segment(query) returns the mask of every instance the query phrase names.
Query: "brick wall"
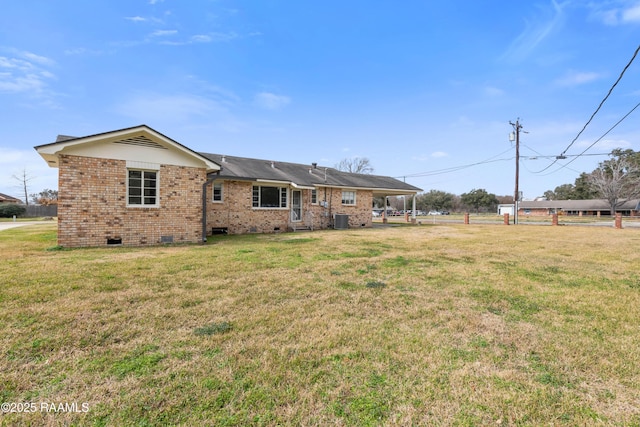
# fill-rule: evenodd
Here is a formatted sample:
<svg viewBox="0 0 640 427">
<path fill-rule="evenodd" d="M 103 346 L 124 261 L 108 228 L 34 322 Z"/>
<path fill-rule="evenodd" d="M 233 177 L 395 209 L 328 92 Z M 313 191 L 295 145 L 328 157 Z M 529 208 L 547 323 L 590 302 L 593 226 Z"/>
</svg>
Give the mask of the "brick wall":
<svg viewBox="0 0 640 427">
<path fill-rule="evenodd" d="M 230 234 L 262 233 L 269 233 L 288 230 L 293 225 L 290 219 L 290 209 L 257 209 L 252 207 L 252 188 L 255 183 L 244 181 L 223 181 L 223 202 L 212 202 L 212 186 L 208 186 L 207 228 L 209 232 L 214 228 L 226 228 Z M 317 202 L 327 200 L 332 208 L 326 208 L 317 204 L 311 205 L 311 190 L 306 189 L 302 190 L 303 220 L 295 224 L 311 226 L 315 229 L 322 229 L 327 228 L 333 223 L 330 215 L 341 214 L 349 214 L 349 227 L 372 227 L 372 191 L 361 190 L 356 193 L 356 206 L 342 206 L 342 193 L 340 189 L 321 188 L 317 192 Z M 288 200 L 291 205 L 291 188 Z"/>
<path fill-rule="evenodd" d="M 354 206 L 342 205 L 342 189 L 334 189 L 331 193 L 331 189 L 327 189 L 327 194 L 330 196 L 326 199 L 331 201 L 331 209 L 332 215 L 339 214 L 344 214 L 349 215 L 349 227 L 354 228 L 363 227 L 372 227 L 372 213 L 373 193 L 369 190 L 358 190 L 356 193 L 356 205 Z"/>
<path fill-rule="evenodd" d="M 121 239 L 122 244 L 135 246 L 161 243 L 162 237 L 170 237 L 174 243 L 189 242 L 193 243 L 201 241 L 202 223 L 202 185 L 206 180 L 206 171 L 202 168 L 161 165 L 158 175 L 159 183 L 159 208 L 126 207 L 127 197 L 126 190 L 127 170 L 125 161 L 65 155 L 61 155 L 59 171 L 58 238 L 58 244 L 65 247 L 102 246 L 107 245 L 108 239 Z"/>
</svg>

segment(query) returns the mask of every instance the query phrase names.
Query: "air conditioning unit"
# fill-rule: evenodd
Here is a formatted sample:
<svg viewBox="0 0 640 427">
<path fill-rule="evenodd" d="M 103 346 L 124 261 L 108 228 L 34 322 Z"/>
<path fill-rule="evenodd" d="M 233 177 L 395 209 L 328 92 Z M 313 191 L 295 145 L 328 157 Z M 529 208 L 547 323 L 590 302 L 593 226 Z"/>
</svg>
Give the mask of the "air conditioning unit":
<svg viewBox="0 0 640 427">
<path fill-rule="evenodd" d="M 348 229 L 349 227 L 349 215 L 343 214 L 336 214 L 334 217 L 334 229 Z"/>
</svg>

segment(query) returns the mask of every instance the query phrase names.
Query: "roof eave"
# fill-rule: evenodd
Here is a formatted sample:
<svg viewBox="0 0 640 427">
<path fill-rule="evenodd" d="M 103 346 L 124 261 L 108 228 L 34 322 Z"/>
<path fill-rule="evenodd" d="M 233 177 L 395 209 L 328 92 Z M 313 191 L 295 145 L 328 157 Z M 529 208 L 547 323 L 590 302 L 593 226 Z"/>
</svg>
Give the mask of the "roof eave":
<svg viewBox="0 0 640 427">
<path fill-rule="evenodd" d="M 196 158 L 204 163 L 207 172 L 217 171 L 221 169 L 221 166 L 197 152 L 196 152 L 148 126 L 143 124 L 138 126 L 76 138 L 35 146 L 36 150 L 51 167 L 59 167 L 58 155 L 66 148 L 71 146 L 99 141 L 106 138 L 115 139 L 136 132 L 145 132 L 161 140 L 176 149 Z"/>
</svg>

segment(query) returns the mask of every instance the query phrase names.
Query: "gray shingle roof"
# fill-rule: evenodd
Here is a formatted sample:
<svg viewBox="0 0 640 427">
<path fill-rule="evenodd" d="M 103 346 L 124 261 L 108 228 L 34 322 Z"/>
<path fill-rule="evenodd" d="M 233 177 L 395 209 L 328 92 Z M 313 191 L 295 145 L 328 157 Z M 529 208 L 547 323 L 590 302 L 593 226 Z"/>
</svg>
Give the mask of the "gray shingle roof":
<svg viewBox="0 0 640 427">
<path fill-rule="evenodd" d="M 275 161 L 248 158 L 206 153 L 198 153 L 221 166 L 220 178 L 247 180 L 262 180 L 281 181 L 304 187 L 325 186 L 372 189 L 376 193 L 391 195 L 395 193 L 402 194 L 416 193 L 422 191 L 421 189 L 391 177 L 375 175 L 350 173 L 327 167 Z"/>
</svg>

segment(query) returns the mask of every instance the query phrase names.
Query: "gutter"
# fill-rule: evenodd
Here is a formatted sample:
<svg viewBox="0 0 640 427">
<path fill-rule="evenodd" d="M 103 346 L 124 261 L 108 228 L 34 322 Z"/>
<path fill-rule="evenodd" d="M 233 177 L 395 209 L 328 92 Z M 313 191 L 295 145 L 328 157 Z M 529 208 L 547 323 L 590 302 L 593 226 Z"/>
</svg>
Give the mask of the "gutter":
<svg viewBox="0 0 640 427">
<path fill-rule="evenodd" d="M 207 243 L 207 189 L 208 185 L 212 183 L 220 175 L 220 169 L 213 174 L 207 174 L 207 180 L 203 183 L 202 188 L 202 243 Z"/>
</svg>

